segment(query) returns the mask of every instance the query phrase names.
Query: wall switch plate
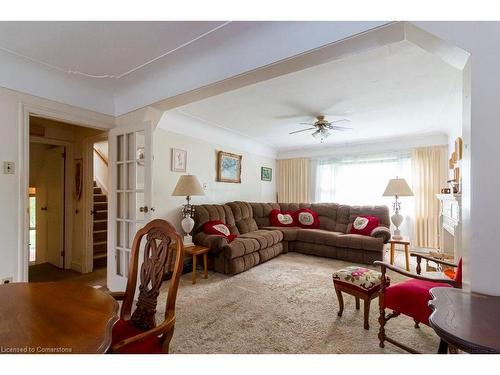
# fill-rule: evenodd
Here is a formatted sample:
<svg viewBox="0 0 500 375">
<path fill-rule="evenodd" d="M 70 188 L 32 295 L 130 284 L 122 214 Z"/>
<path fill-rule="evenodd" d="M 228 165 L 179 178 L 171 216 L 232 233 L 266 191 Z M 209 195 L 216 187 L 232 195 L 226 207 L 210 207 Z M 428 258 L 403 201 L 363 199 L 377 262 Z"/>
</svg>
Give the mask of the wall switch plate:
<svg viewBox="0 0 500 375">
<path fill-rule="evenodd" d="M 202 187 L 205 192 L 208 188 L 208 184 L 207 183 L 203 183 Z"/>
<path fill-rule="evenodd" d="M 15 174 L 15 166 L 14 162 L 6 161 L 5 160 L 3 164 L 4 174 Z"/>
</svg>

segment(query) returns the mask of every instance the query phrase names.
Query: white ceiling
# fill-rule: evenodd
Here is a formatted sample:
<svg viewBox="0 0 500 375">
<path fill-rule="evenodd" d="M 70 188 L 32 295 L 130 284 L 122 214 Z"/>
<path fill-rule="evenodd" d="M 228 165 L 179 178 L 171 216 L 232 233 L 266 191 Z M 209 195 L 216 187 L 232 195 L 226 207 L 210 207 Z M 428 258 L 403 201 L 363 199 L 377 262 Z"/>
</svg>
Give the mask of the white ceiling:
<svg viewBox="0 0 500 375">
<path fill-rule="evenodd" d="M 0 49 L 29 58 L 34 62 L 47 65 L 64 72 L 95 78 L 120 78 L 156 58 L 174 50 L 220 27 L 223 22 L 22 22 L 0 22 Z"/>
<path fill-rule="evenodd" d="M 281 151 L 317 145 L 318 141 L 307 132 L 291 135 L 287 133 L 304 128 L 298 122 L 313 121 L 314 115 L 327 114 L 329 120 L 344 118 L 350 119 L 353 130 L 348 132 L 337 132 L 328 138 L 328 145 L 436 133 L 446 133 L 454 127 L 458 127 L 461 110 L 461 72 L 447 64 L 440 59 L 408 41 L 401 41 L 355 55 L 208 98 L 176 109 L 182 114 L 209 124 L 227 129 L 275 147 Z"/>
<path fill-rule="evenodd" d="M 163 21 L 159 22 L 0 22 L 0 86 L 107 114 L 117 116 L 162 100 L 260 67 L 383 25 L 384 22 L 367 21 L 357 22 L 338 21 L 326 22 L 240 22 Z"/>
</svg>

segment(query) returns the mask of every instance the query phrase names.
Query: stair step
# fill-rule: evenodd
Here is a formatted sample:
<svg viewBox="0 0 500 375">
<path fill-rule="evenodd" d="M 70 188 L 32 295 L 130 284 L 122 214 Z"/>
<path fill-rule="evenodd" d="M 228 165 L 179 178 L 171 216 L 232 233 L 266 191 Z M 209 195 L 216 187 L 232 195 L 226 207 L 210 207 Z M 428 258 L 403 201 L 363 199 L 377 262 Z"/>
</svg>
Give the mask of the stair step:
<svg viewBox="0 0 500 375">
<path fill-rule="evenodd" d="M 107 237 L 107 231 L 102 231 L 100 232 L 94 232 L 93 235 L 93 239 L 94 243 L 102 242 L 106 241 Z"/>
<path fill-rule="evenodd" d="M 103 220 L 99 221 L 94 221 L 93 226 L 93 231 L 107 230 L 107 220 Z"/>
<path fill-rule="evenodd" d="M 107 263 L 107 256 L 103 256 L 105 257 L 95 258 L 93 260 L 93 266 L 94 270 L 100 268 L 106 267 Z"/>
<path fill-rule="evenodd" d="M 98 211 L 94 213 L 93 218 L 94 216 L 94 221 L 101 220 L 107 220 L 108 212 L 106 211 Z"/>
<path fill-rule="evenodd" d="M 95 254 L 93 255 L 93 259 L 98 259 L 105 258 L 107 257 L 107 253 L 98 253 L 100 254 Z"/>
<path fill-rule="evenodd" d="M 95 180 L 93 182 L 93 187 L 97 187 L 97 184 Z"/>
<path fill-rule="evenodd" d="M 94 203 L 97 202 L 107 202 L 107 198 L 106 195 L 102 194 L 94 194 L 93 199 L 94 199 Z"/>
<path fill-rule="evenodd" d="M 103 242 L 99 243 L 94 243 L 93 249 L 93 253 L 95 254 L 102 253 L 106 253 L 107 251 L 107 244 L 106 242 Z"/>
<path fill-rule="evenodd" d="M 94 187 L 93 189 L 93 193 L 94 195 L 98 195 L 103 194 L 102 189 L 99 187 Z"/>
</svg>

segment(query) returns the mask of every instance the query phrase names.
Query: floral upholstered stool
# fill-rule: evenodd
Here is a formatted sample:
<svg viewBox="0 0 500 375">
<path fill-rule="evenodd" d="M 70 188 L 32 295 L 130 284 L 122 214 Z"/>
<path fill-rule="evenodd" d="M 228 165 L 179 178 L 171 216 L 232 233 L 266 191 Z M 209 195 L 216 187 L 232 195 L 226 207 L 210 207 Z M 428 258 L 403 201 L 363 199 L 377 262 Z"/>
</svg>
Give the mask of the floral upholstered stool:
<svg viewBox="0 0 500 375">
<path fill-rule="evenodd" d="M 377 271 L 357 266 L 350 266 L 332 273 L 333 282 L 339 303 L 339 309 L 338 316 L 342 316 L 344 306 L 342 292 L 355 296 L 356 309 L 360 309 L 360 299 L 363 299 L 364 303 L 364 327 L 367 331 L 369 328 L 369 318 L 370 304 L 371 300 L 379 296 L 379 293 L 381 285 L 381 273 Z"/>
</svg>

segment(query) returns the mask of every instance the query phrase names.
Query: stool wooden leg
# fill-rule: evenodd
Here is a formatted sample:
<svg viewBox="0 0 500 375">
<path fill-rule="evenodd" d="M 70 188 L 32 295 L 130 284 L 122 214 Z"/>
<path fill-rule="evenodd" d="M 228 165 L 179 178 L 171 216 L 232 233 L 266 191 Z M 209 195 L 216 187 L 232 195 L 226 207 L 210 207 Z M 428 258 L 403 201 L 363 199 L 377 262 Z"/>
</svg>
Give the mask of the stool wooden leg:
<svg viewBox="0 0 500 375">
<path fill-rule="evenodd" d="M 193 254 L 192 259 L 192 284 L 196 284 L 196 266 L 197 256 Z"/>
<path fill-rule="evenodd" d="M 410 271 L 409 260 L 409 245 L 406 245 L 405 243 L 405 250 L 406 266 L 406 270 L 409 271 Z"/>
<path fill-rule="evenodd" d="M 207 279 L 208 277 L 207 260 L 207 253 L 205 253 L 203 254 L 204 270 L 204 278 Z"/>
<path fill-rule="evenodd" d="M 355 301 L 356 309 L 359 310 L 360 308 L 360 299 L 359 297 L 355 297 Z"/>
<path fill-rule="evenodd" d="M 364 329 L 369 330 L 369 319 L 370 307 L 371 297 L 370 299 L 369 297 L 364 300 Z"/>
<path fill-rule="evenodd" d="M 344 309 L 344 305 L 343 298 L 341 291 L 336 288 L 335 289 L 336 293 L 338 298 L 339 306 L 338 316 L 341 317 Z"/>
<path fill-rule="evenodd" d="M 395 245 L 396 244 L 392 243 L 390 245 L 390 264 L 393 265 L 394 263 L 394 257 Z"/>
</svg>

